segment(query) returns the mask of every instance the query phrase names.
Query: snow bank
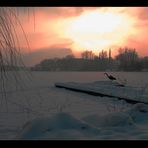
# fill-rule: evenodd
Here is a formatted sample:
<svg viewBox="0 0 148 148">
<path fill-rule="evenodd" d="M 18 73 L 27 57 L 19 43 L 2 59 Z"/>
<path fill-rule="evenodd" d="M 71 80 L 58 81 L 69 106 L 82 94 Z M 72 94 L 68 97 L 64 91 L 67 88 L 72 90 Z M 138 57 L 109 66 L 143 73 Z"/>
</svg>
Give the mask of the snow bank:
<svg viewBox="0 0 148 148">
<path fill-rule="evenodd" d="M 123 91 L 124 87 L 119 87 L 114 86 L 114 91 L 112 88 L 112 81 L 104 81 L 103 73 L 97 72 L 67 72 L 34 72 L 34 78 L 33 83 L 25 78 L 26 76 L 22 75 L 22 80 L 18 81 L 23 85 L 16 92 L 13 83 L 11 83 L 11 78 L 7 81 L 8 83 L 7 95 L 9 112 L 6 112 L 5 105 L 5 98 L 0 107 L 0 139 L 6 140 L 17 139 L 35 139 L 33 140 L 42 139 L 91 139 L 102 140 L 106 139 L 108 140 L 112 139 L 117 140 L 117 139 L 122 140 L 144 139 L 148 140 L 148 120 L 147 105 L 139 103 L 134 105 L 133 104 L 129 104 L 123 100 L 118 100 L 114 98 L 94 96 L 86 95 L 88 94 L 77 93 L 70 91 L 53 87 L 56 81 L 63 82 L 74 81 L 85 85 L 84 87 L 98 88 L 102 91 L 103 87 L 104 89 L 113 91 L 122 95 L 121 88 Z M 140 85 L 144 86 L 145 82 L 148 82 L 147 73 L 131 73 L 118 73 L 121 77 L 125 75 L 129 85 L 140 87 Z M 59 112 L 59 108 L 64 105 L 63 104 L 67 106 L 62 110 L 68 113 L 64 115 L 55 113 Z M 88 115 L 95 116 L 85 121 L 79 118 L 88 117 Z M 25 123 L 33 118 L 35 118 L 33 121 L 27 122 L 22 130 L 21 126 Z M 36 117 L 42 116 L 41 115 L 47 116 L 49 117 L 37 118 Z M 130 118 L 132 118 L 132 124 L 130 124 Z M 88 128 L 83 127 L 83 125 L 87 125 Z M 103 85 L 102 89 L 100 88 L 100 84 Z M 140 91 L 142 89 L 134 88 Z M 50 115 L 56 114 L 54 117 Z M 130 92 L 130 86 L 126 86 L 129 88 Z M 134 91 L 132 95 L 135 95 Z M 72 114 L 74 117 L 69 115 Z M 118 112 L 117 114 L 114 112 Z M 78 119 L 74 118 L 77 117 Z M 77 126 L 76 125 L 77 120 Z"/>
<path fill-rule="evenodd" d="M 134 105 L 130 108 L 125 111 L 126 114 L 129 114 L 134 121 L 136 125 L 138 123 L 139 124 L 144 123 L 148 124 L 148 105 L 147 105 L 143 103 L 138 103 Z"/>
<path fill-rule="evenodd" d="M 137 112 L 142 112 L 147 113 L 148 111 L 148 105 L 143 103 L 138 103 L 134 105 L 133 105 L 132 109 L 131 107 L 129 111 L 135 112 L 139 111 Z"/>
<path fill-rule="evenodd" d="M 147 121 L 148 123 L 148 105 L 141 103 L 137 103 L 128 109 L 124 111 L 108 113 L 108 114 L 101 116 L 100 116 L 97 114 L 90 115 L 83 118 L 81 119 L 83 120 L 89 124 L 94 126 L 97 127 L 120 127 L 120 128 L 124 126 L 124 127 L 134 125 L 140 122 L 144 122 Z"/>
<path fill-rule="evenodd" d="M 60 114 L 56 114 L 50 117 L 39 118 L 29 122 L 25 125 L 23 131 L 19 135 L 17 138 L 18 139 L 27 139 L 31 140 L 32 139 L 36 140 L 41 139 L 67 139 L 90 139 L 94 137 L 95 135 L 99 133 L 99 130 L 96 128 L 89 125 L 83 121 L 80 120 L 67 113 L 58 113 Z"/>
<path fill-rule="evenodd" d="M 83 118 L 84 121 L 88 123 L 97 127 L 112 127 L 123 126 L 132 125 L 133 123 L 133 121 L 131 117 L 127 114 L 120 112 L 116 112 L 114 113 L 110 113 L 106 115 L 102 116 L 100 116 L 96 114 L 87 116 Z"/>
</svg>

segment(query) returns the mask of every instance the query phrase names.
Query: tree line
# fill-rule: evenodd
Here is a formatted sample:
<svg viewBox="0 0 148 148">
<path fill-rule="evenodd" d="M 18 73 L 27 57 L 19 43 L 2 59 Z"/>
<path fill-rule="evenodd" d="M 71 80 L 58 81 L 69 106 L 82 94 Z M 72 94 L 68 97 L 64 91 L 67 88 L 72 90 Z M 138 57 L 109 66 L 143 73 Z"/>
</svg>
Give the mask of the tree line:
<svg viewBox="0 0 148 148">
<path fill-rule="evenodd" d="M 40 71 L 108 71 L 147 71 L 148 69 L 148 56 L 142 57 L 144 58 L 140 57 L 139 56 L 136 50 L 136 49 L 125 47 L 127 48 L 120 48 L 118 51 L 118 53 L 113 59 L 111 55 L 111 50 L 107 51 L 103 50 L 99 52 L 98 56 L 96 55 L 91 51 L 89 51 L 87 50 L 81 53 L 81 58 L 77 58 L 73 55 L 68 55 L 63 58 L 60 58 L 46 59 L 42 61 L 38 64 L 32 67 L 31 66 L 31 70 Z"/>
</svg>

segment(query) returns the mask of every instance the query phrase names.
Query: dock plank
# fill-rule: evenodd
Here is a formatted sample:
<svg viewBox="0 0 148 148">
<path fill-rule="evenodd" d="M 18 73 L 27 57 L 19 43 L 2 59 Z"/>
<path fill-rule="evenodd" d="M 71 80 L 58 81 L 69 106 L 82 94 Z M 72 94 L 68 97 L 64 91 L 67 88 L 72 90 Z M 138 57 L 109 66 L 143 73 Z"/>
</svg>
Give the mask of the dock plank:
<svg viewBox="0 0 148 148">
<path fill-rule="evenodd" d="M 148 100 L 143 100 L 139 98 L 140 99 L 131 98 L 133 97 L 127 97 L 129 96 L 125 97 L 124 93 L 122 96 L 122 94 L 118 95 L 119 94 L 111 93 L 107 92 L 107 88 L 106 90 L 106 94 L 105 91 L 102 91 L 101 85 L 100 88 L 90 86 L 88 87 L 87 85 L 78 83 L 55 83 L 55 87 L 60 88 L 62 88 L 77 92 L 85 93 L 90 95 L 104 97 L 111 97 L 124 100 L 129 103 L 135 104 L 136 103 L 143 103 L 148 104 Z M 114 90 L 117 87 L 113 87 Z M 140 98 L 140 95 L 139 96 Z"/>
</svg>

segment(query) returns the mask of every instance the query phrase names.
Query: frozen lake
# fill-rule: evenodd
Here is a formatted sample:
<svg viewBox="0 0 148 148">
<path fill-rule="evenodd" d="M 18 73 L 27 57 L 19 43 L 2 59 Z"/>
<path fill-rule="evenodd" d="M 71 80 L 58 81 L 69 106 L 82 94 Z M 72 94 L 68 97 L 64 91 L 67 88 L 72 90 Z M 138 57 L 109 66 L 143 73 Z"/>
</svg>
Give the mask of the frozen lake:
<svg viewBox="0 0 148 148">
<path fill-rule="evenodd" d="M 81 93 L 73 92 L 68 90 L 56 88 L 53 83 L 60 82 L 83 82 L 81 83 L 103 80 L 109 80 L 105 77 L 104 72 L 33 72 L 29 73 L 19 72 L 16 76 L 16 80 L 10 75 L 5 82 L 5 88 L 6 96 L 4 97 L 3 89 L 1 88 L 0 117 L 0 139 L 14 139 L 21 131 L 23 126 L 26 122 L 31 120 L 37 117 L 50 116 L 56 113 L 64 112 L 69 113 L 75 117 L 81 119 L 87 116 L 95 114 L 99 116 L 104 116 L 110 113 L 122 112 L 133 106 L 124 101 L 106 97 L 93 96 Z M 148 134 L 143 127 L 148 128 L 148 119 L 141 123 L 137 123 L 138 127 L 132 126 L 131 131 L 128 131 L 128 128 L 124 128 L 125 132 L 124 134 L 122 130 L 116 130 L 114 126 L 114 128 L 106 128 L 102 130 L 100 135 L 98 135 L 96 139 L 148 139 Z M 148 72 L 107 72 L 120 79 L 127 79 L 127 84 L 135 86 L 144 86 L 148 81 Z"/>
<path fill-rule="evenodd" d="M 86 82 L 102 80 L 109 80 L 104 76 L 104 72 L 33 72 L 33 74 L 36 78 L 41 79 L 41 80 L 40 84 L 42 81 L 44 85 L 45 83 L 45 81 L 50 84 L 54 84 L 56 81 L 65 82 L 73 81 L 78 82 Z M 113 75 L 122 79 L 123 78 L 127 79 L 127 83 L 134 85 L 142 85 L 148 82 L 148 72 L 108 72 L 108 73 Z"/>
</svg>

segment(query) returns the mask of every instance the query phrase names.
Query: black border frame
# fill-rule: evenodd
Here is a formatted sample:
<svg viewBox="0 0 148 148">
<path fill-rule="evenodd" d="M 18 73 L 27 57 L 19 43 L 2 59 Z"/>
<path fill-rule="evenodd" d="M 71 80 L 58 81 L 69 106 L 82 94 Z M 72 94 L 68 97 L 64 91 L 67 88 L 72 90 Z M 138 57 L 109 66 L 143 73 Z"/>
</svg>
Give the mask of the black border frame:
<svg viewBox="0 0 148 148">
<path fill-rule="evenodd" d="M 123 7 L 121 6 L 127 7 L 131 6 L 133 7 L 137 6 L 139 7 L 148 6 L 148 0 L 0 0 L 0 6 L 17 6 L 26 7 L 26 6 L 30 7 L 34 6 L 38 7 L 59 6 L 90 6 L 88 7 L 93 6 L 93 7 L 96 6 L 118 6 Z"/>
</svg>

